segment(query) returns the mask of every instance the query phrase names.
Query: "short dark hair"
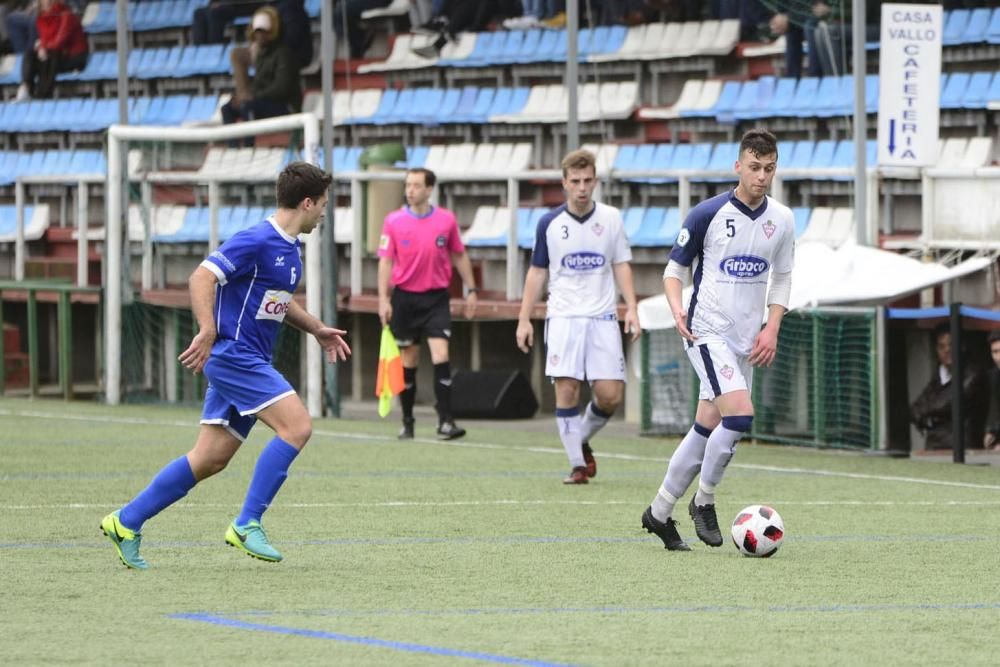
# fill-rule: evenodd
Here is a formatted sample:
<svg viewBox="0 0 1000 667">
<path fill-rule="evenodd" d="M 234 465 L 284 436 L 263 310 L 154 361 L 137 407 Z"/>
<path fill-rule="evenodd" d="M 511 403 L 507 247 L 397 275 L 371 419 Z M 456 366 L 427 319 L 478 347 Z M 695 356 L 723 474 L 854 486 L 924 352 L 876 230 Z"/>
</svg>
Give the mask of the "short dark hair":
<svg viewBox="0 0 1000 667">
<path fill-rule="evenodd" d="M 317 201 L 328 192 L 333 179 L 331 175 L 318 167 L 309 163 L 301 161 L 291 163 L 282 170 L 278 177 L 276 187 L 277 207 L 287 209 L 296 209 L 302 201 L 308 198 Z"/>
<path fill-rule="evenodd" d="M 773 155 L 777 157 L 778 150 L 776 137 L 770 132 L 762 128 L 755 128 L 746 132 L 742 137 L 739 148 L 739 155 L 741 156 L 745 150 L 758 159 L 767 156 Z"/>
<path fill-rule="evenodd" d="M 989 332 L 987 337 L 987 341 L 988 345 L 992 346 L 992 344 L 996 342 L 1000 342 L 1000 329 L 995 329 Z"/>
<path fill-rule="evenodd" d="M 950 322 L 941 322 L 934 327 L 932 331 L 933 339 L 935 343 L 944 335 L 951 335 L 951 329 Z"/>
<path fill-rule="evenodd" d="M 411 168 L 407 170 L 407 175 L 412 174 L 423 174 L 425 183 L 424 184 L 428 187 L 434 187 L 436 184 L 436 174 L 431 170 L 426 168 L 421 167 L 417 168 Z"/>
</svg>

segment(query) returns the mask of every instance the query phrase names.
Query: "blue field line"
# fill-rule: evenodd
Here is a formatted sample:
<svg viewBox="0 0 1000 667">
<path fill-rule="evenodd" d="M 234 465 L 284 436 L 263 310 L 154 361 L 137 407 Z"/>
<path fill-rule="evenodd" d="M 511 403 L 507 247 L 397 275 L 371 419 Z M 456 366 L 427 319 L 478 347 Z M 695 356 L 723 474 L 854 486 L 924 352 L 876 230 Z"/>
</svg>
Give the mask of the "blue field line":
<svg viewBox="0 0 1000 667">
<path fill-rule="evenodd" d="M 374 546 L 427 545 L 472 545 L 477 544 L 496 545 L 581 544 L 659 544 L 649 537 L 624 537 L 602 536 L 580 537 L 536 536 L 511 536 L 507 537 L 410 537 L 388 538 L 339 538 L 308 540 L 281 540 L 281 546 Z M 786 536 L 785 544 L 826 542 L 925 543 L 971 543 L 1000 541 L 1000 536 L 946 535 L 887 536 L 881 535 L 823 535 L 819 536 Z M 108 543 L 101 541 L 95 542 L 69 543 L 10 542 L 0 544 L 0 550 L 31 549 L 80 549 L 105 548 Z M 199 541 L 167 541 L 145 540 L 142 546 L 150 548 L 218 548 L 220 541 L 214 539 Z"/>
<path fill-rule="evenodd" d="M 238 629 L 335 641 L 413 653 L 420 653 L 446 657 L 461 658 L 508 665 L 522 665 L 532 667 L 569 667 L 570 663 L 557 663 L 471 651 L 388 640 L 371 637 L 357 636 L 331 632 L 246 622 L 221 616 L 197 613 L 170 614 L 169 618 L 193 621 Z"/>
</svg>

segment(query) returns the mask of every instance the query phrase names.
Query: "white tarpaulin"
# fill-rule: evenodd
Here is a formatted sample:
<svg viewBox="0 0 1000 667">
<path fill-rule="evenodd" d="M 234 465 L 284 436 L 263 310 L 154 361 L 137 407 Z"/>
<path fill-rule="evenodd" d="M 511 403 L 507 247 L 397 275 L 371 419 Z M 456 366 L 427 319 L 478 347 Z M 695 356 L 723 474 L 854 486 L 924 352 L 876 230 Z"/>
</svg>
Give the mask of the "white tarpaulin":
<svg viewBox="0 0 1000 667">
<path fill-rule="evenodd" d="M 987 257 L 974 257 L 951 268 L 938 263 L 927 263 L 892 252 L 848 243 L 837 250 L 819 242 L 805 242 L 796 245 L 790 304 L 790 309 L 840 305 L 878 305 L 885 304 L 927 288 L 988 268 L 993 262 Z M 651 330 L 673 328 L 674 324 L 665 296 L 659 295 L 641 300 L 638 305 L 639 320 L 643 329 Z M 689 301 L 692 289 L 689 285 L 684 291 L 685 306 Z"/>
</svg>

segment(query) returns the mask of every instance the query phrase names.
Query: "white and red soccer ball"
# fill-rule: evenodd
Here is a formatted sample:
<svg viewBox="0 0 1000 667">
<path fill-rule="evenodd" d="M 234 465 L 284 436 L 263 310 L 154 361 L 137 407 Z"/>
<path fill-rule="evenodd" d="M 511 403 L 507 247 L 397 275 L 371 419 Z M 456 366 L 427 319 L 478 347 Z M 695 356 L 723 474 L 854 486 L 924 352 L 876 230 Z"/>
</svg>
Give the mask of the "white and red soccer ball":
<svg viewBox="0 0 1000 667">
<path fill-rule="evenodd" d="M 766 558 L 772 556 L 778 549 L 784 537 L 784 524 L 779 514 L 771 507 L 764 505 L 751 505 L 740 511 L 733 521 L 731 531 L 733 542 L 740 552 L 745 556 Z"/>
</svg>

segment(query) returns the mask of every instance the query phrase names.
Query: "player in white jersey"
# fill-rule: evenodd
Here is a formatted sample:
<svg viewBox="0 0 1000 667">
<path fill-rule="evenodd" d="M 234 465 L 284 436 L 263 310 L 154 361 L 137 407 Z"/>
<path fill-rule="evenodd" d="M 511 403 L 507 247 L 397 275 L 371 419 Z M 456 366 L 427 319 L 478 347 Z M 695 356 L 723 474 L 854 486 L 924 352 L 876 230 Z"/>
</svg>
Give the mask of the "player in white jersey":
<svg viewBox="0 0 1000 667">
<path fill-rule="evenodd" d="M 592 200 L 593 191 L 596 186 L 596 159 L 588 150 L 576 150 L 562 160 L 563 182 L 568 202 L 545 215 L 538 224 L 531 264 L 526 277 L 516 336 L 518 347 L 527 354 L 533 342 L 532 312 L 547 278 L 549 286 L 545 335 L 546 355 L 546 374 L 555 380 L 557 429 L 573 470 L 563 483 L 583 484 L 596 475 L 596 463 L 589 441 L 607 422 L 624 398 L 625 363 L 617 315 L 617 284 L 626 302 L 625 331 L 636 341 L 640 332 L 630 263 L 631 253 L 619 210 Z M 579 406 L 580 381 L 590 381 L 593 397 L 581 414 Z"/>
<path fill-rule="evenodd" d="M 723 543 L 716 515 L 714 493 L 742 435 L 750 431 L 754 412 L 750 394 L 753 366 L 770 366 L 775 356 L 780 325 L 789 301 L 794 250 L 794 220 L 790 209 L 765 194 L 775 174 L 778 156 L 775 137 L 765 130 L 748 131 L 742 138 L 735 167 L 740 182 L 733 190 L 700 203 L 688 214 L 664 273 L 664 288 L 679 334 L 685 339 L 688 356 L 699 377 L 701 385 L 695 423 L 672 456 L 662 486 L 642 517 L 642 526 L 661 538 L 668 550 L 690 550 L 677 531 L 672 514 L 675 504 L 699 474 L 699 486 L 688 507 L 699 539 L 713 547 Z M 682 305 L 682 284 L 693 266 L 693 293 L 687 310 Z M 760 328 L 765 305 L 767 309 L 767 323 Z"/>
</svg>

